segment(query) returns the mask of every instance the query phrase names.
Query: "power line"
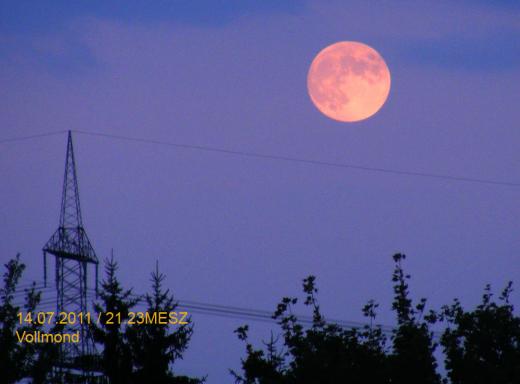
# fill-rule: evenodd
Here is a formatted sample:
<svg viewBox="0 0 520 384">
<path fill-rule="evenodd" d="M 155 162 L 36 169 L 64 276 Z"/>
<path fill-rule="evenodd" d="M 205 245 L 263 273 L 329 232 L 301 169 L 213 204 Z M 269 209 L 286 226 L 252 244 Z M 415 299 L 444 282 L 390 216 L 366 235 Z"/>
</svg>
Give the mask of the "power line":
<svg viewBox="0 0 520 384">
<path fill-rule="evenodd" d="M 27 136 L 21 137 L 17 137 L 5 139 L 0 140 L 0 144 L 11 142 L 25 141 L 28 140 L 45 137 L 57 135 L 66 133 L 68 131 L 64 130 L 60 130 L 62 131 L 56 131 L 38 134 Z"/>
<path fill-rule="evenodd" d="M 271 311 L 233 306 L 214 304 L 188 300 L 175 299 L 179 307 L 187 310 L 191 314 L 196 314 L 230 319 L 260 322 L 274 324 L 279 324 L 278 320 L 274 318 Z M 361 329 L 370 325 L 367 323 L 349 320 L 329 318 L 325 317 L 325 321 L 329 324 L 334 324 L 342 328 L 349 329 Z M 46 297 L 37 306 L 38 310 L 55 310 L 56 304 L 56 297 Z M 294 314 L 297 322 L 302 325 L 311 326 L 314 322 L 312 316 L 296 314 Z M 392 335 L 396 328 L 389 325 L 375 323 L 373 326 L 379 328 L 381 332 L 387 335 Z M 146 304 L 145 295 L 132 294 L 132 296 L 138 299 L 137 305 Z M 87 291 L 87 295 L 91 300 L 95 301 L 95 290 L 91 288 Z M 441 331 L 431 331 L 434 339 L 438 339 L 441 335 Z M 16 305 L 23 308 L 23 303 Z"/>
<path fill-rule="evenodd" d="M 272 311 L 232 306 L 207 303 L 189 300 L 176 299 L 180 307 L 192 310 L 194 312 L 204 311 L 204 313 L 221 314 L 254 317 L 272 320 Z M 337 319 L 336 319 L 330 319 L 329 321 L 351 327 L 361 327 L 365 325 L 364 323 Z M 40 303 L 41 306 L 47 306 L 55 302 L 55 298 L 46 296 Z M 139 304 L 146 304 L 145 295 L 134 294 L 133 297 L 137 299 Z M 299 315 L 298 318 L 305 322 L 309 322 L 313 319 L 308 316 Z M 94 289 L 89 289 L 87 294 L 91 299 L 95 294 Z M 49 293 L 54 287 L 47 287 L 45 293 Z M 20 292 L 20 294 L 24 294 L 26 292 Z M 16 298 L 19 299 L 20 295 Z"/>
<path fill-rule="evenodd" d="M 142 143 L 167 146 L 179 148 L 211 152 L 244 157 L 274 160 L 329 167 L 348 169 L 405 176 L 410 176 L 448 180 L 453 181 L 513 187 L 520 187 L 520 183 L 507 181 L 502 181 L 487 179 L 422 172 L 392 169 L 391 168 L 373 167 L 347 163 L 342 163 L 308 159 L 278 155 L 265 154 L 256 152 L 242 151 L 216 147 L 170 142 L 158 140 L 117 135 L 98 132 L 91 132 L 79 130 L 71 130 L 79 134 Z M 56 131 L 36 135 L 6 139 L 0 140 L 0 144 L 11 142 L 22 141 L 54 135 L 66 133 L 68 131 Z"/>
<path fill-rule="evenodd" d="M 175 299 L 180 307 L 187 310 L 191 313 L 235 319 L 266 322 L 271 323 L 278 323 L 271 311 L 240 307 L 207 303 L 189 300 Z M 344 328 L 362 328 L 369 324 L 348 320 L 327 318 L 326 321 L 337 325 Z M 38 305 L 38 309 L 53 309 L 55 306 L 56 298 L 47 296 Z M 301 315 L 295 315 L 298 322 L 304 325 L 313 325 L 313 319 L 311 316 Z M 388 334 L 392 333 L 394 328 L 391 326 L 378 324 L 382 331 Z M 138 300 L 138 304 L 146 304 L 145 295 L 131 295 Z M 94 289 L 89 289 L 87 296 L 92 300 L 95 294 Z M 19 307 L 24 305 L 20 302 Z"/>
<path fill-rule="evenodd" d="M 95 132 L 90 132 L 79 130 L 72 130 L 79 134 L 102 137 L 113 139 L 129 141 L 188 149 L 220 153 L 245 157 L 285 161 L 322 166 L 335 167 L 390 174 L 397 175 L 414 176 L 449 180 L 453 181 L 466 182 L 497 185 L 513 187 L 520 187 L 520 183 L 485 179 L 420 172 L 393 169 L 377 167 L 371 167 L 347 163 L 343 163 L 323 161 L 277 155 L 264 154 L 255 152 L 241 151 L 209 146 L 204 146 L 170 142 L 141 138 Z"/>
</svg>

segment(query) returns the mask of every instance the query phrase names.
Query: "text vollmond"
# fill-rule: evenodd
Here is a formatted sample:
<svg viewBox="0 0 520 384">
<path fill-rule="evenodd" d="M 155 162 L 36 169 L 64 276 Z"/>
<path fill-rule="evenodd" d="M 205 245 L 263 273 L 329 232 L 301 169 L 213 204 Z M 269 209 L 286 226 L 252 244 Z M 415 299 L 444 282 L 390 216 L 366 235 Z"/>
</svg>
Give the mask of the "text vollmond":
<svg viewBox="0 0 520 384">
<path fill-rule="evenodd" d="M 19 343 L 53 343 L 57 344 L 64 343 L 79 343 L 80 340 L 79 335 L 79 331 L 72 333 L 47 333 L 39 331 L 30 332 L 24 331 L 22 332 L 16 331 L 16 335 Z"/>
</svg>

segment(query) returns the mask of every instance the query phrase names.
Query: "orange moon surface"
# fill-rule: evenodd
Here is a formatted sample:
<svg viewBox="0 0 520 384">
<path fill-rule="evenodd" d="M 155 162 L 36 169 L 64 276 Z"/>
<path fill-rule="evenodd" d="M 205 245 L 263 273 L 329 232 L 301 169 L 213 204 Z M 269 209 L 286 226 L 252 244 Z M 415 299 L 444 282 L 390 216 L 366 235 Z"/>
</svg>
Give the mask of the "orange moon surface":
<svg viewBox="0 0 520 384">
<path fill-rule="evenodd" d="M 330 118 L 343 122 L 353 122 L 363 120 L 375 114 L 384 104 L 389 94 L 391 83 L 391 78 L 389 70 L 385 62 L 379 53 L 367 45 L 358 42 L 342 41 L 331 45 L 323 49 L 314 59 L 309 70 L 307 80 L 308 92 L 313 103 L 321 112 Z"/>
</svg>

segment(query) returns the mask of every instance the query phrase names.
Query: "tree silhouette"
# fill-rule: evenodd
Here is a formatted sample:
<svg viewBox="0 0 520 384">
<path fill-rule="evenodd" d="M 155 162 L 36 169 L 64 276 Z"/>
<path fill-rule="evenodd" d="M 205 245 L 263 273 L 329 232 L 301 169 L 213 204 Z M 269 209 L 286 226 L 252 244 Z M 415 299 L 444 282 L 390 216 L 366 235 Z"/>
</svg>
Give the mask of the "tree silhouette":
<svg viewBox="0 0 520 384">
<path fill-rule="evenodd" d="M 15 333 L 18 327 L 17 313 L 21 309 L 13 303 L 14 299 L 14 294 L 20 278 L 25 268 L 24 264 L 20 262 L 20 255 L 18 254 L 15 258 L 8 261 L 5 265 L 6 270 L 3 279 L 4 284 L 0 291 L 1 298 L 0 315 L 0 325 L 1 329 L 0 338 L 0 370 L 6 383 L 13 383 L 19 380 L 23 377 L 25 360 L 24 357 L 25 352 L 23 346 L 18 343 Z"/>
<path fill-rule="evenodd" d="M 465 311 L 459 301 L 455 300 L 450 306 L 444 306 L 440 317 L 448 322 L 448 326 L 442 335 L 441 342 L 446 358 L 446 369 L 452 384 L 482 384 L 486 383 L 503 384 L 520 383 L 520 317 L 514 316 L 513 308 L 509 300 L 512 289 L 512 284 L 510 281 L 499 297 L 499 303 L 493 300 L 490 285 L 486 286 L 481 302 L 474 311 Z"/>
<path fill-rule="evenodd" d="M 36 344 L 37 353 L 35 358 L 29 368 L 28 375 L 32 380 L 32 384 L 40 384 L 49 383 L 52 376 L 52 371 L 59 359 L 59 344 L 49 343 Z M 53 325 L 48 332 L 54 334 L 63 332 L 64 325 Z"/>
<path fill-rule="evenodd" d="M 397 327 L 394 331 L 392 337 L 393 347 L 392 352 L 389 356 L 389 362 L 391 382 L 403 384 L 414 384 L 418 383 L 431 384 L 440 383 L 440 377 L 436 372 L 437 365 L 433 353 L 437 345 L 432 340 L 433 336 L 429 326 L 437 320 L 434 312 L 424 315 L 426 299 L 422 299 L 414 306 L 409 296 L 408 281 L 411 276 L 404 273 L 401 263 L 407 257 L 403 254 L 395 254 L 393 257 L 395 264 L 392 280 L 394 284 L 394 297 L 392 308 L 397 316 Z"/>
<path fill-rule="evenodd" d="M 316 298 L 317 289 L 314 276 L 310 276 L 303 280 L 303 290 L 306 295 L 304 305 L 312 309 L 312 324 L 306 328 L 292 312 L 292 307 L 298 302 L 298 298 L 283 298 L 273 316 L 278 322 L 282 330 L 283 346 L 277 346 L 274 337 L 266 344 L 268 350 L 256 349 L 249 343 L 247 334 L 248 326 L 240 327 L 235 331 L 240 339 L 246 342 L 246 356 L 242 361 L 242 374 L 231 371 L 237 383 L 252 384 L 309 384 L 313 383 L 334 384 L 342 382 L 355 383 L 387 383 L 387 373 L 384 349 L 385 337 L 380 328 L 368 325 L 361 329 L 344 329 L 335 324 L 330 324 L 325 321 Z M 364 309 L 364 314 L 373 320 L 377 306 L 371 301 Z"/>
<path fill-rule="evenodd" d="M 105 260 L 105 278 L 102 282 L 100 296 L 101 302 L 94 303 L 94 308 L 96 313 L 100 314 L 100 325 L 92 324 L 92 333 L 95 341 L 103 345 L 102 364 L 104 372 L 111 384 L 127 384 L 131 382 L 132 378 L 132 359 L 130 347 L 126 339 L 125 334 L 124 323 L 128 318 L 129 311 L 138 303 L 139 299 L 134 297 L 132 289 L 124 290 L 116 276 L 118 266 L 112 254 L 110 259 Z M 115 313 L 120 315 L 117 321 L 107 315 L 107 312 Z"/>
<path fill-rule="evenodd" d="M 170 368 L 176 360 L 182 359 L 183 353 L 186 350 L 193 331 L 192 323 L 181 325 L 173 325 L 177 328 L 172 332 L 170 324 L 161 324 L 155 322 L 151 324 L 137 324 L 129 327 L 128 336 L 132 346 L 135 371 L 135 381 L 139 383 L 147 382 L 160 384 L 167 383 L 178 383 L 195 384 L 203 381 L 199 379 L 193 379 L 182 376 L 175 376 Z M 156 270 L 151 274 L 152 292 L 146 295 L 147 309 L 149 314 L 164 312 L 170 313 L 175 311 L 177 304 L 168 289 L 163 288 L 165 275 L 159 272 L 158 264 L 156 264 Z"/>
<path fill-rule="evenodd" d="M 520 384 L 520 317 L 516 316 L 510 300 L 512 283 L 508 284 L 495 301 L 490 286 L 486 286 L 481 303 L 471 311 L 465 310 L 458 299 L 436 312 L 426 310 L 426 298 L 414 303 L 410 296 L 409 285 L 410 276 L 405 273 L 402 265 L 406 255 L 396 254 L 394 258 L 392 310 L 396 313 L 396 326 L 389 337 L 375 322 L 378 305 L 370 300 L 362 309 L 368 325 L 352 328 L 346 328 L 327 321 L 321 311 L 317 296 L 316 279 L 312 275 L 303 280 L 304 297 L 301 303 L 313 314 L 310 320 L 297 318 L 293 310 L 301 301 L 293 297 L 283 297 L 273 315 L 280 328 L 279 335 L 272 334 L 262 347 L 255 347 L 248 339 L 249 328 L 246 324 L 234 332 L 246 345 L 245 357 L 241 359 L 241 373 L 231 372 L 237 384 L 335 384 L 339 383 L 430 384 L 450 383 L 455 384 Z M 99 302 L 94 303 L 95 311 L 102 314 L 100 324 L 91 326 L 96 342 L 103 345 L 103 370 L 110 383 L 154 383 L 197 384 L 205 380 L 175 375 L 171 368 L 177 360 L 182 358 L 193 332 L 193 323 L 183 325 L 163 323 L 124 325 L 130 310 L 141 300 L 132 291 L 123 289 L 117 277 L 117 265 L 113 257 L 105 263 L 105 273 Z M 24 291 L 24 305 L 16 305 L 17 288 L 25 268 L 18 255 L 6 263 L 0 295 L 0 383 L 14 383 L 30 377 L 33 383 L 42 384 L 52 381 L 51 373 L 58 360 L 58 346 L 50 343 L 19 343 L 15 333 L 40 331 L 44 326 L 35 321 L 19 324 L 18 312 L 36 312 L 42 296 L 34 284 Z M 178 306 L 173 296 L 164 286 L 165 277 L 157 266 L 151 277 L 151 292 L 144 297 L 149 315 L 174 312 Z M 438 322 L 446 324 L 440 340 L 443 351 L 447 378 L 441 380 L 434 355 L 436 347 L 431 329 L 431 325 Z M 107 321 L 106 312 L 119 313 L 122 319 L 111 323 Z M 63 330 L 55 326 L 49 332 L 56 333 Z"/>
<path fill-rule="evenodd" d="M 24 313 L 34 313 L 41 299 L 41 292 L 36 290 L 35 282 L 25 291 L 23 308 L 14 304 L 15 295 L 19 281 L 25 269 L 25 264 L 20 261 L 20 254 L 6 263 L 3 278 L 3 286 L 0 290 L 0 380 L 6 383 L 14 383 L 26 377 L 31 377 L 34 383 L 43 383 L 48 377 L 57 358 L 57 346 L 32 343 L 19 343 L 16 333 L 21 334 L 25 332 L 31 333 L 42 329 L 42 325 L 36 321 L 19 323 L 18 314 L 22 309 Z"/>
<path fill-rule="evenodd" d="M 306 295 L 304 305 L 312 309 L 312 324 L 306 328 L 293 313 L 292 308 L 299 301 L 295 298 L 283 298 L 273 316 L 281 327 L 283 342 L 281 346 L 275 344 L 272 336 L 270 342 L 264 343 L 268 350 L 261 348 L 256 349 L 248 340 L 248 325 L 241 327 L 235 331 L 240 339 L 246 342 L 246 357 L 242 359 L 242 374 L 231 371 L 237 383 L 250 384 L 262 384 L 361 383 L 437 384 L 441 382 L 440 377 L 436 372 L 436 363 L 433 354 L 435 346 L 429 326 L 437 320 L 434 312 L 424 314 L 426 302 L 423 298 L 415 307 L 409 297 L 408 282 L 409 276 L 404 273 L 401 263 L 406 257 L 398 253 L 394 257 L 395 266 L 392 278 L 394 285 L 394 299 L 392 305 L 397 317 L 397 326 L 390 339 L 392 346 L 387 346 L 388 341 L 380 326 L 373 326 L 378 305 L 373 301 L 369 301 L 363 309 L 364 316 L 370 321 L 365 327 L 346 329 L 326 321 L 321 312 L 316 297 L 315 277 L 309 276 L 303 281 L 303 290 Z"/>
</svg>

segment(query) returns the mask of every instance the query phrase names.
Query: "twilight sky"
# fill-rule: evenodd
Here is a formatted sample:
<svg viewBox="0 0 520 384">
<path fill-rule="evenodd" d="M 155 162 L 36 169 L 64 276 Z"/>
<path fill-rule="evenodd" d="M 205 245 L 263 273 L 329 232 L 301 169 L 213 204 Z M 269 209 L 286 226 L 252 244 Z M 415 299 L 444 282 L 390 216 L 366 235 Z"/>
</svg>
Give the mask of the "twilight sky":
<svg viewBox="0 0 520 384">
<path fill-rule="evenodd" d="M 67 1 L 1 1 L 0 9 L 0 140 L 59 130 L 71 129 L 333 162 L 520 183 L 520 4 L 514 1 L 408 1 L 386 2 L 346 1 L 154 1 L 93 1 L 73 6 Z M 376 173 L 237 156 L 74 134 L 84 225 L 100 259 L 109 255 L 112 247 L 120 264 L 121 281 L 143 293 L 157 259 L 177 298 L 271 310 L 282 296 L 299 294 L 302 277 L 317 274 L 321 302 L 326 316 L 362 321 L 360 308 L 371 297 L 381 303 L 380 322 L 393 324 L 390 312 L 392 253 L 406 252 L 414 297 L 427 296 L 433 309 L 457 296 L 468 306 L 476 303 L 486 282 L 499 291 L 510 278 L 520 284 L 520 188 Z M 66 134 L 0 145 L 0 262 L 20 252 L 28 267 L 24 281 L 43 279 L 41 248 L 57 227 L 66 142 Z M 330 120 L 317 111 L 307 95 L 306 78 L 311 59 L 325 46 L 341 40 L 361 41 L 382 54 L 392 73 L 392 88 L 386 104 L 374 117 L 350 125 Z M 177 372 L 208 377 L 208 383 L 232 382 L 226 370 L 238 367 L 244 348 L 231 331 L 245 322 L 193 314 L 195 336 Z M 268 338 L 272 325 L 250 322 L 255 339 Z M 520 305 L 518 292 L 512 302 Z"/>
</svg>

